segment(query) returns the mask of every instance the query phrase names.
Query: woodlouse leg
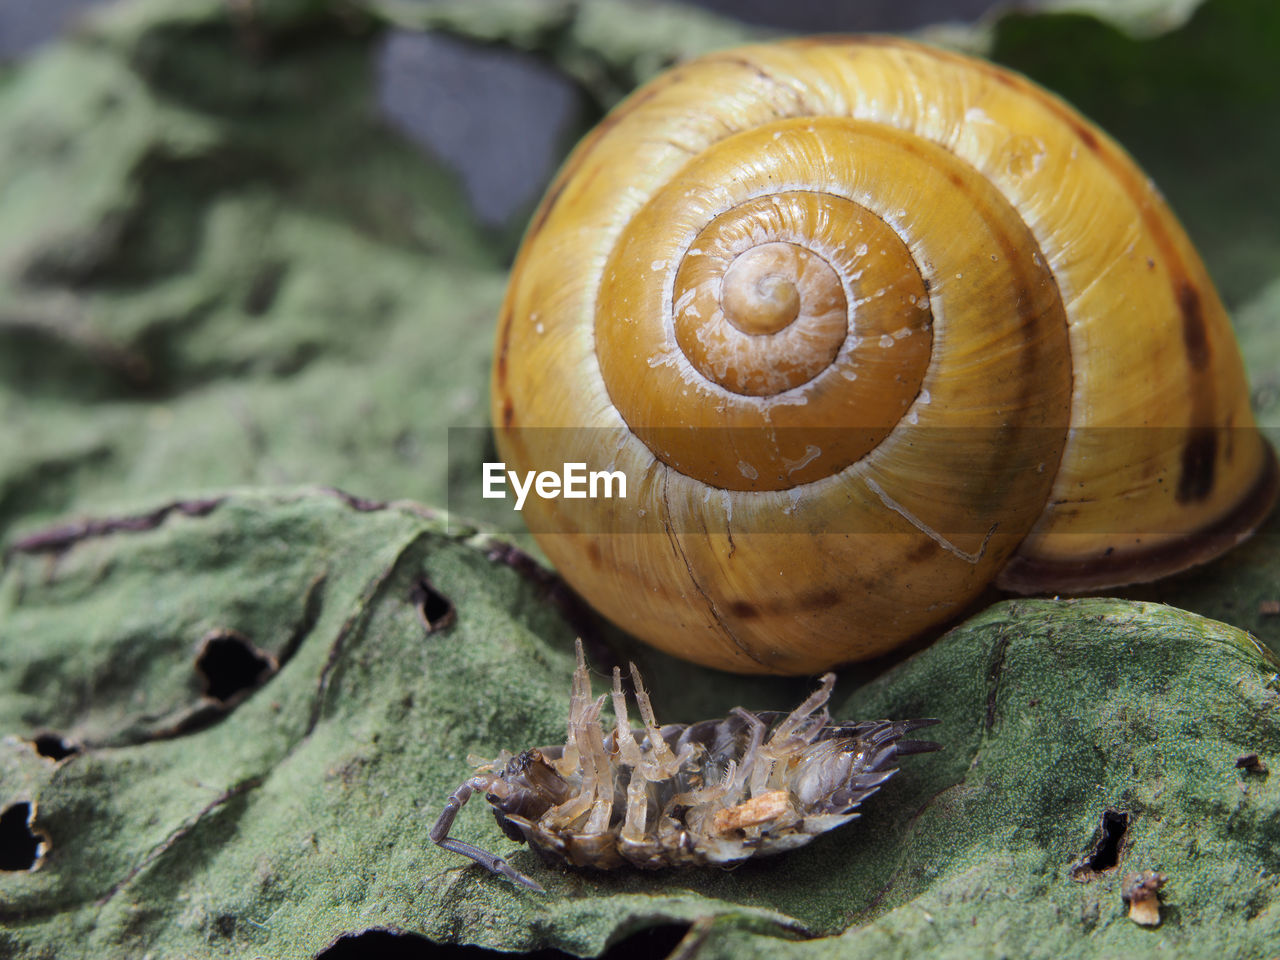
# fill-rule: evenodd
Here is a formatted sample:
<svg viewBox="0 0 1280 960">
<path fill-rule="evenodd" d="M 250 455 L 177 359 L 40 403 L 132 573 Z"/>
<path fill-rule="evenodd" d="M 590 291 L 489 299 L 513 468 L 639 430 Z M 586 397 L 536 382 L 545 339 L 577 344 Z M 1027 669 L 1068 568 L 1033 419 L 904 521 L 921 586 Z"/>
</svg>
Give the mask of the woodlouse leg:
<svg viewBox="0 0 1280 960">
<path fill-rule="evenodd" d="M 698 802 L 703 803 L 724 798 L 735 786 L 738 774 L 738 763 L 734 760 L 730 760 L 727 765 L 719 783 L 713 786 L 697 792 Z"/>
<path fill-rule="evenodd" d="M 583 796 L 590 801 L 591 814 L 583 830 L 583 837 L 597 836 L 607 830 L 612 813 L 614 795 L 612 763 L 604 746 L 604 735 L 599 716 L 606 697 L 602 695 L 587 713 L 580 734 L 580 743 L 587 747 L 583 752 Z M 587 775 L 588 768 L 592 772 Z"/>
<path fill-rule="evenodd" d="M 576 665 L 571 684 L 571 695 L 565 748 L 560 759 L 555 765 L 558 772 L 563 776 L 577 775 L 581 762 L 581 753 L 579 745 L 579 731 L 583 718 L 591 703 L 590 682 L 582 643 L 579 637 L 575 642 L 576 658 Z"/>
<path fill-rule="evenodd" d="M 671 818 L 675 806 L 689 807 L 682 819 L 694 836 L 709 836 L 715 815 L 733 801 L 731 794 L 737 775 L 737 762 L 730 759 L 721 778 L 712 784 L 676 795 L 669 800 L 664 811 L 664 817 Z"/>
<path fill-rule="evenodd" d="M 621 832 L 621 839 L 634 843 L 643 843 L 646 839 L 645 833 L 648 817 L 648 798 L 647 781 L 634 772 L 628 786 L 625 817 Z"/>
<path fill-rule="evenodd" d="M 600 835 L 607 831 L 612 816 L 613 798 L 612 790 L 598 791 L 595 799 L 592 803 L 591 814 L 583 831 L 583 837 L 591 837 Z"/>
<path fill-rule="evenodd" d="M 647 779 L 658 780 L 669 778 L 677 774 L 687 754 L 677 757 L 671 751 L 665 740 L 660 734 L 650 699 L 636 665 L 632 661 L 629 665 L 635 691 L 636 700 L 646 731 L 649 745 L 647 769 L 645 775 Z"/>
<path fill-rule="evenodd" d="M 448 835 L 458 812 L 467 802 L 475 791 L 488 789 L 490 781 L 484 777 L 473 777 L 464 783 L 449 797 L 439 817 L 429 831 L 430 839 L 439 846 L 469 858 L 483 866 L 493 873 L 506 877 L 538 893 L 545 893 L 545 889 L 531 878 L 519 872 L 503 858 L 467 842 L 448 837 Z"/>
<path fill-rule="evenodd" d="M 820 687 L 795 709 L 778 727 L 769 741 L 769 745 L 781 744 L 794 735 L 808 717 L 827 703 L 835 683 L 835 673 L 827 673 L 820 680 Z"/>
<path fill-rule="evenodd" d="M 614 795 L 611 760 L 604 746 L 604 736 L 599 717 L 607 695 L 592 701 L 589 675 L 580 638 L 575 643 L 576 663 L 571 701 L 568 739 L 574 755 L 573 759 L 581 774 L 580 786 L 576 795 L 543 815 L 551 822 L 566 828 L 590 809 L 590 817 L 582 829 L 583 838 L 605 833 L 611 819 Z"/>
<path fill-rule="evenodd" d="M 711 784 L 678 794 L 673 799 L 676 806 L 700 807 L 722 800 L 730 791 L 736 778 L 737 762 L 730 759 L 723 774 L 720 779 Z"/>
<path fill-rule="evenodd" d="M 613 673 L 613 690 L 612 695 L 616 721 L 616 738 L 622 762 L 633 769 L 628 785 L 624 820 L 621 831 L 621 838 L 625 841 L 638 844 L 644 842 L 648 816 L 648 794 L 646 773 L 651 771 L 651 766 L 645 758 L 630 726 L 625 694 L 622 689 L 620 668 L 615 667 Z"/>
<path fill-rule="evenodd" d="M 576 766 L 572 773 L 580 773 L 580 784 L 576 795 L 545 813 L 544 818 L 561 828 L 568 826 L 593 807 L 602 778 L 607 771 L 607 758 L 604 753 L 602 732 L 599 720 L 599 714 L 605 698 L 594 701 L 581 701 L 586 705 L 576 710 L 570 721 L 570 738 L 577 746 Z M 607 787 L 611 794 L 612 786 L 611 781 Z"/>
<path fill-rule="evenodd" d="M 740 779 L 745 783 L 749 783 L 749 796 L 758 796 L 765 791 L 773 766 L 773 760 L 760 752 L 767 725 L 755 715 L 740 707 L 735 707 L 730 713 L 740 718 L 747 724 L 750 731 L 750 739 L 744 752 L 740 766 Z"/>
<path fill-rule="evenodd" d="M 636 741 L 630 725 L 625 695 L 622 689 L 620 668 L 615 667 L 613 671 L 613 682 L 612 699 L 615 717 L 616 740 L 620 757 L 623 763 L 633 768 L 640 766 L 644 761 L 639 745 Z"/>
</svg>

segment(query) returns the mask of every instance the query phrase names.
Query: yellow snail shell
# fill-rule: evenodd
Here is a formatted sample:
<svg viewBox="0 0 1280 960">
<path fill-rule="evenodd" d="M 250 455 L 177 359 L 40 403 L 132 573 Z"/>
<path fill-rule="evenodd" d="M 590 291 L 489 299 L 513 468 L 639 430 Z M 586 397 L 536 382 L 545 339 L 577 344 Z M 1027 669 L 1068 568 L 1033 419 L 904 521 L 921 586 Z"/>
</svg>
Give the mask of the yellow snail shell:
<svg viewBox="0 0 1280 960">
<path fill-rule="evenodd" d="M 990 584 L 1021 592 L 1088 590 L 1156 578 L 1210 559 L 1248 535 L 1271 507 L 1277 488 L 1274 454 L 1253 426 L 1246 382 L 1228 318 L 1204 266 L 1153 185 L 1117 144 L 1058 99 L 1023 78 L 978 60 L 890 38 L 818 38 L 736 49 L 684 64 L 657 78 L 616 108 L 572 154 L 535 215 L 515 265 L 497 336 L 492 407 L 499 449 L 511 470 L 577 461 L 627 473 L 628 500 L 530 499 L 523 510 L 549 559 L 599 611 L 642 638 L 678 656 L 733 671 L 802 674 L 881 653 L 950 620 Z"/>
</svg>

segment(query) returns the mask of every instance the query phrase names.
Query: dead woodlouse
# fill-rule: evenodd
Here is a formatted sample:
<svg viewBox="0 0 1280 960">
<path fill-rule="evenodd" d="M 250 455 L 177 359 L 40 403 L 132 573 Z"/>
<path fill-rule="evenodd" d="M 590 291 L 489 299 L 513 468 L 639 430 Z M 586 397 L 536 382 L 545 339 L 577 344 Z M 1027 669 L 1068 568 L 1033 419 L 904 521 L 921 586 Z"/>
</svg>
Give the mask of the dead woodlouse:
<svg viewBox="0 0 1280 960">
<path fill-rule="evenodd" d="M 649 697 L 634 663 L 629 666 L 644 730 L 631 729 L 619 669 L 613 674 L 614 727 L 606 736 L 599 717 L 608 694 L 593 700 L 582 644 L 578 642 L 566 744 L 526 750 L 515 756 L 504 750 L 495 761 L 483 765 L 452 794 L 430 832 L 431 840 L 539 893 L 543 887 L 496 855 L 448 835 L 457 813 L 475 792 L 483 793 L 505 835 L 574 866 L 609 869 L 628 864 L 647 869 L 706 864 L 729 866 L 750 858 L 791 850 L 859 816 L 855 809 L 897 771 L 892 765 L 901 756 L 940 749 L 934 742 L 900 739 L 907 732 L 937 723 L 934 718 L 896 721 L 831 721 L 826 708 L 836 678 L 831 672 L 821 678 L 818 689 L 791 713 L 733 710 L 727 719 L 658 727 Z"/>
</svg>

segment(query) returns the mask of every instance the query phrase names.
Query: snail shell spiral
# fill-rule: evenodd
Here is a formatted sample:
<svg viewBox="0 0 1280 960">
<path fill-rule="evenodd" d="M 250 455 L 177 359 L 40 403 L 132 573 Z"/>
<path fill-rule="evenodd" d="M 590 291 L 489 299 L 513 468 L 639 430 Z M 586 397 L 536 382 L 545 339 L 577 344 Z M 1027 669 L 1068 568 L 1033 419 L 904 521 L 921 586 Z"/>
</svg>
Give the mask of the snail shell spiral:
<svg viewBox="0 0 1280 960">
<path fill-rule="evenodd" d="M 680 66 L 631 95 L 575 150 L 547 194 L 524 239 L 499 324 L 492 407 L 500 453 L 515 470 L 578 461 L 626 473 L 633 487 L 625 501 L 530 499 L 523 512 L 557 570 L 604 614 L 658 647 L 699 662 L 742 672 L 805 673 L 881 653 L 952 618 L 991 583 L 1020 592 L 1084 590 L 1154 578 L 1211 558 L 1249 534 L 1276 498 L 1275 458 L 1253 426 L 1242 366 L 1227 316 L 1200 259 L 1151 183 L 1116 144 L 1056 98 L 1022 78 L 979 61 L 897 39 L 814 39 L 732 50 Z"/>
</svg>

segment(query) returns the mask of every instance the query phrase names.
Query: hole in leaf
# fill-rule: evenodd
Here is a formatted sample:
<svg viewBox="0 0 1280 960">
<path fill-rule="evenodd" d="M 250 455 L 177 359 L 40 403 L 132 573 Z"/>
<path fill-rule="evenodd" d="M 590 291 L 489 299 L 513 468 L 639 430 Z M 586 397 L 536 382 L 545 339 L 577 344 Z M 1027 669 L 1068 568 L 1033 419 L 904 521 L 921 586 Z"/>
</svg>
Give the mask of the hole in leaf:
<svg viewBox="0 0 1280 960">
<path fill-rule="evenodd" d="M 438 632 L 448 629 L 456 620 L 456 609 L 450 600 L 438 592 L 426 577 L 420 577 L 414 582 L 410 595 L 410 601 L 416 608 L 420 619 L 428 633 Z"/>
<path fill-rule="evenodd" d="M 642 958 L 666 958 L 673 952 L 689 932 L 691 924 L 669 923 L 651 926 L 638 930 L 611 944 L 601 956 L 603 960 L 642 960 Z"/>
<path fill-rule="evenodd" d="M 1122 846 L 1129 823 L 1129 816 L 1126 812 L 1108 809 L 1102 815 L 1100 826 L 1100 836 L 1093 850 L 1071 867 L 1071 878 L 1081 882 L 1090 880 L 1097 875 L 1114 868 L 1118 865 Z"/>
<path fill-rule="evenodd" d="M 45 840 L 30 829 L 32 811 L 30 803 L 22 802 L 10 806 L 0 816 L 0 870 L 11 871 L 31 870 L 41 855 Z"/>
<path fill-rule="evenodd" d="M 273 657 L 257 648 L 245 637 L 232 631 L 215 631 L 204 638 L 195 663 L 196 670 L 200 674 L 205 695 L 225 705 L 241 697 L 259 686 L 276 671 L 277 665 Z"/>
<path fill-rule="evenodd" d="M 1235 763 L 1235 767 L 1245 771 L 1246 773 L 1266 776 L 1269 771 L 1267 766 L 1255 752 L 1238 757 Z"/>
<path fill-rule="evenodd" d="M 420 960 L 426 956 L 436 960 L 482 960 L 486 958 L 512 958 L 512 954 L 476 946 L 438 944 L 416 934 L 399 934 L 385 930 L 369 930 L 344 936 L 318 955 L 316 960 L 354 960 L 368 956 L 379 956 L 387 960 Z M 689 931 L 689 924 L 660 924 L 637 931 L 610 945 L 600 956 L 600 960 L 659 960 L 669 955 Z M 574 960 L 574 955 L 555 948 L 544 948 L 521 954 L 527 960 Z"/>
<path fill-rule="evenodd" d="M 80 752 L 79 746 L 55 733 L 46 731 L 36 735 L 31 741 L 33 747 L 38 754 L 55 761 Z"/>
<path fill-rule="evenodd" d="M 212 926 L 212 931 L 219 937 L 225 939 L 229 939 L 233 937 L 236 930 L 236 919 L 234 915 L 224 913 L 217 916 L 214 920 Z"/>
</svg>

